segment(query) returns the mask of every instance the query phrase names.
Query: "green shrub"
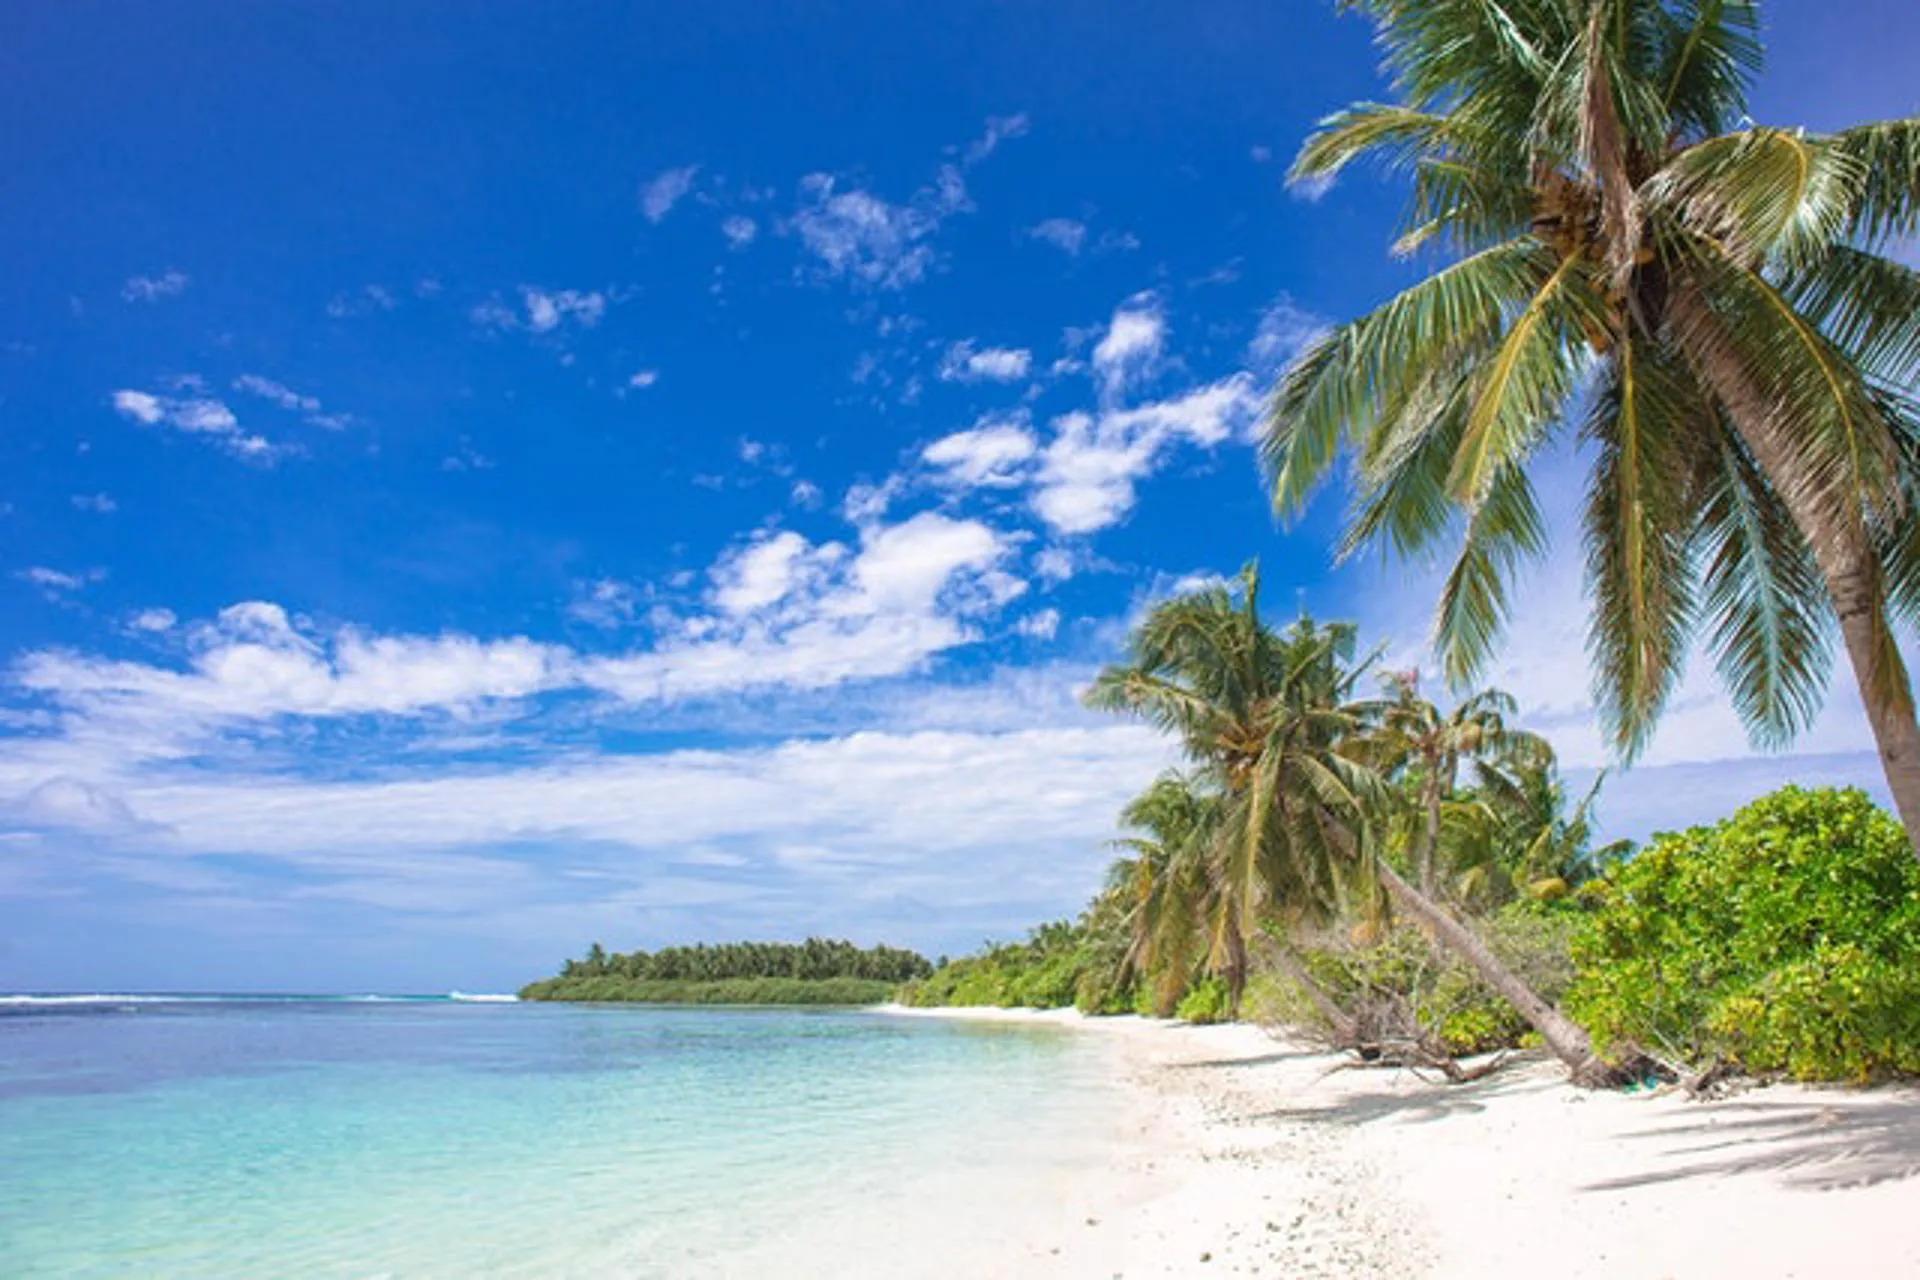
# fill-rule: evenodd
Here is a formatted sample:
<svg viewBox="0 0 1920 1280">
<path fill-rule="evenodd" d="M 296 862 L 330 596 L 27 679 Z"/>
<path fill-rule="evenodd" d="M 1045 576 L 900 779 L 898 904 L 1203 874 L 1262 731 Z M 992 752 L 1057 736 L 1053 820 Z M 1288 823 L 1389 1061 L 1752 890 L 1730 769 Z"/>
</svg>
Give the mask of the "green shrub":
<svg viewBox="0 0 1920 1280">
<path fill-rule="evenodd" d="M 736 978 L 712 980 L 632 979 L 614 973 L 575 979 L 549 979 L 522 989 L 521 998 L 536 1001 L 734 1005 L 868 1005 L 882 1003 L 891 997 L 895 989 L 891 982 L 853 978 Z"/>
<path fill-rule="evenodd" d="M 1607 1053 L 1621 1054 L 1636 1048 L 1682 1062 L 1703 1063 L 1718 1058 L 1744 1069 L 1808 1080 L 1867 1080 L 1920 1070 L 1920 872 L 1901 827 L 1858 790 L 1788 788 L 1757 801 L 1715 826 L 1662 835 L 1583 893 L 1596 907 L 1574 941 L 1578 976 L 1566 1002 Z"/>
<path fill-rule="evenodd" d="M 1413 926 L 1403 923 L 1367 944 L 1325 940 L 1317 945 L 1295 947 L 1310 975 L 1342 1010 L 1357 1020 L 1362 1039 L 1375 1041 L 1416 1036 L 1438 1049 L 1458 1057 L 1525 1044 L 1531 1031 L 1524 1019 L 1479 978 L 1469 964 Z M 1523 899 L 1475 922 L 1475 927 L 1504 962 L 1551 1002 L 1565 990 L 1573 972 L 1568 953 L 1568 915 Z M 1301 1027 L 1332 1039 L 1338 1039 L 1313 1002 L 1295 984 L 1278 974 L 1265 974 L 1251 983 L 1242 1008 L 1253 1021 Z"/>
<path fill-rule="evenodd" d="M 1132 1011 L 1135 995 L 1132 983 L 1120 981 L 1118 955 L 1114 944 L 1083 925 L 1061 921 L 1037 927 L 1024 942 L 990 945 L 978 953 L 946 962 L 929 975 L 904 985 L 897 996 L 904 1003 L 917 1007 L 968 1006 L 1054 1008 L 1073 1006 L 1087 1013 L 1122 1013 Z"/>
<path fill-rule="evenodd" d="M 1175 1009 L 1175 1016 L 1181 1021 L 1198 1024 L 1211 1024 L 1227 1020 L 1229 1001 L 1226 983 L 1216 978 L 1206 978 L 1194 984 L 1179 1001 Z"/>
</svg>

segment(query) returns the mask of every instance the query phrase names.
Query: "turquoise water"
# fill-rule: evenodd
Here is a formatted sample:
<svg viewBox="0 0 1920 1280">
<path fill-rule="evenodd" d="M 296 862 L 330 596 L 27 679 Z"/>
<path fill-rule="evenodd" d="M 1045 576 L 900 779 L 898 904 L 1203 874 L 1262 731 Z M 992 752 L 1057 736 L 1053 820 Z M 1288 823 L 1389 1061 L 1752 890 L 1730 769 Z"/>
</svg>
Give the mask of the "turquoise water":
<svg viewBox="0 0 1920 1280">
<path fill-rule="evenodd" d="M 8 1277 L 611 1276 L 927 1273 L 941 1235 L 1002 1229 L 1101 1154 L 1093 1138 L 1112 1103 L 1110 1079 L 1087 1038 L 1055 1028 L 900 1019 L 869 1012 L 621 1008 L 434 1001 L 112 999 L 56 1005 L 0 999 L 0 1273 Z"/>
</svg>

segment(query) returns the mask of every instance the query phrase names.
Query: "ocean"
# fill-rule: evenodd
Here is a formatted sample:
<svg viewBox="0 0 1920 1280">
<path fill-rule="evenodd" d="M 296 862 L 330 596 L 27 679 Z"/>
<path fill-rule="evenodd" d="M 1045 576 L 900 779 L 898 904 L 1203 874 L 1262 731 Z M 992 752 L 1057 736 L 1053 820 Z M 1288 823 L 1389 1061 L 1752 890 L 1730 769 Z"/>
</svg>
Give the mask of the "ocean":
<svg viewBox="0 0 1920 1280">
<path fill-rule="evenodd" d="M 1118 1092 L 1096 1038 L 1060 1028 L 899 1018 L 869 1011 L 560 1006 L 473 997 L 0 997 L 0 1277 L 625 1277 L 936 1275 L 943 1240 L 977 1250 L 983 1232 L 1016 1236 L 1058 1205 L 1076 1170 L 1102 1161 Z"/>
</svg>

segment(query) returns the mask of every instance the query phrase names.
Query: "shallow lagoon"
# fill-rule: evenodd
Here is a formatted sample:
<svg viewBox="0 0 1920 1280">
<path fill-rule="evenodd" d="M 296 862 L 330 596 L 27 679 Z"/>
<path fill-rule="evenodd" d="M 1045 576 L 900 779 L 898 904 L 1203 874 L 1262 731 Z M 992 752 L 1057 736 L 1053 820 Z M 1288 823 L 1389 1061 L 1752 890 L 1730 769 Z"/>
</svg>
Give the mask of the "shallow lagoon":
<svg viewBox="0 0 1920 1280">
<path fill-rule="evenodd" d="M 59 1004 L 0 1002 L 0 1250 L 8 1276 L 629 1276 L 782 1273 L 916 1272 L 945 1235 L 958 1242 L 988 1230 L 1017 1233 L 1082 1166 L 1100 1162 L 1117 1096 L 1106 1059 L 1089 1039 L 1061 1029 L 900 1019 L 869 1012 L 554 1006 L 439 1000 L 100 999 Z"/>
</svg>

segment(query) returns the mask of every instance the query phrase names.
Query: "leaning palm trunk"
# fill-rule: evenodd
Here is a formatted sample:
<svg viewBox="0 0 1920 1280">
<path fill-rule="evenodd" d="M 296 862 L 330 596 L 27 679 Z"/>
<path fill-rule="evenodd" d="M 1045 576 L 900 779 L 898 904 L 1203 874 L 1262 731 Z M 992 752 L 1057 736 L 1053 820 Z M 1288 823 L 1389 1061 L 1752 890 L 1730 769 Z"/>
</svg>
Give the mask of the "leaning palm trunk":
<svg viewBox="0 0 1920 1280">
<path fill-rule="evenodd" d="M 1328 1027 L 1333 1040 L 1342 1047 L 1355 1047 L 1360 1036 L 1357 1021 L 1336 1003 L 1322 985 L 1313 977 L 1292 947 L 1283 942 L 1275 942 L 1271 948 L 1271 957 L 1278 970 L 1307 997 Z"/>
<path fill-rule="evenodd" d="M 1920 733 L 1907 672 L 1886 622 L 1887 604 L 1880 565 L 1857 513 L 1837 504 L 1833 493 L 1820 490 L 1803 458 L 1784 437 L 1767 394 L 1736 355 L 1719 338 L 1718 327 L 1705 300 L 1695 288 L 1682 281 L 1674 294 L 1674 314 L 1704 381 L 1725 407 L 1732 425 L 1809 544 L 1835 612 L 1888 785 L 1916 857 L 1920 859 Z"/>
<path fill-rule="evenodd" d="M 1227 958 L 1222 972 L 1227 988 L 1227 1016 L 1230 1021 L 1239 1021 L 1241 1004 L 1249 974 L 1249 964 L 1245 938 L 1238 926 L 1229 926 L 1226 935 Z"/>
<path fill-rule="evenodd" d="M 1417 891 L 1383 861 L 1375 868 L 1380 882 L 1395 904 L 1434 933 L 1443 944 L 1460 954 L 1495 992 L 1511 1004 L 1542 1037 L 1552 1052 L 1566 1065 L 1577 1083 L 1593 1085 L 1609 1083 L 1618 1073 L 1594 1053 L 1588 1034 L 1537 993 L 1523 979 L 1506 966 L 1477 934 L 1452 916 L 1441 905 Z"/>
<path fill-rule="evenodd" d="M 1424 830 L 1417 867 L 1422 893 L 1431 899 L 1438 896 L 1436 863 L 1441 827 L 1442 785 L 1437 771 L 1427 785 L 1424 808 Z"/>
</svg>

